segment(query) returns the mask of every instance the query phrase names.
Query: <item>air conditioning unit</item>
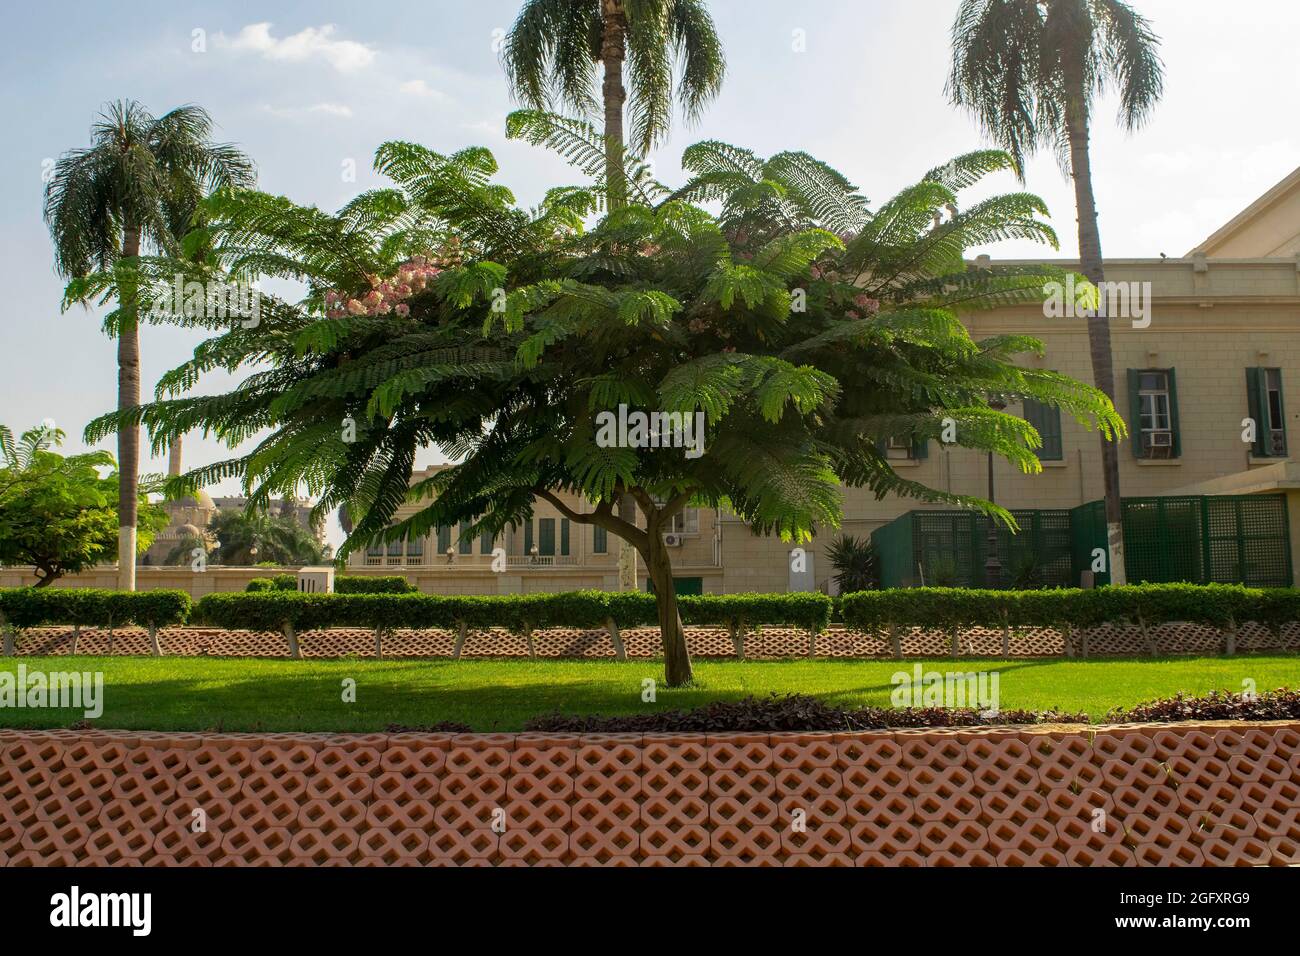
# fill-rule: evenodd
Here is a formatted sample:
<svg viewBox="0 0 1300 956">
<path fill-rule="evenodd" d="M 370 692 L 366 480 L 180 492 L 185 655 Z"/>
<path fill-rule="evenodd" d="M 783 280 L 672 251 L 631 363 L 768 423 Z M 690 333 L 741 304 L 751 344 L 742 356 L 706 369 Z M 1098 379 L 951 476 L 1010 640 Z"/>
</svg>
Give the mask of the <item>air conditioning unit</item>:
<svg viewBox="0 0 1300 956">
<path fill-rule="evenodd" d="M 1270 430 L 1268 441 L 1271 456 L 1276 457 L 1285 457 L 1287 453 L 1286 446 L 1285 432 L 1281 430 Z"/>
<path fill-rule="evenodd" d="M 684 538 L 678 534 L 669 533 L 664 536 L 664 542 L 666 547 L 674 548 L 682 546 Z"/>
<path fill-rule="evenodd" d="M 1150 433 L 1150 447 L 1155 448 L 1172 448 L 1173 444 L 1173 439 L 1172 432 L 1168 431 L 1154 431 Z"/>
</svg>

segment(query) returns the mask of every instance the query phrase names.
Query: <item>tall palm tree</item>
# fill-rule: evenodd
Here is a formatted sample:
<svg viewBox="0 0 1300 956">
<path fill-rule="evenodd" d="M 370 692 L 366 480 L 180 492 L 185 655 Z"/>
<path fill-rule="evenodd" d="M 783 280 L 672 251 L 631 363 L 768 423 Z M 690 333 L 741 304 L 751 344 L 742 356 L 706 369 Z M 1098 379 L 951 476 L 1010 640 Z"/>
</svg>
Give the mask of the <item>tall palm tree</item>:
<svg viewBox="0 0 1300 956">
<path fill-rule="evenodd" d="M 1157 51 L 1159 41 L 1147 20 L 1121 0 L 963 0 L 952 28 L 953 66 L 947 89 L 952 102 L 976 115 L 987 134 L 1011 153 L 1023 181 L 1023 157 L 1041 147 L 1053 148 L 1074 180 L 1081 270 L 1099 288 L 1104 281 L 1104 270 L 1090 166 L 1089 135 L 1094 97 L 1115 88 L 1120 94 L 1119 120 L 1129 131 L 1138 128 L 1148 117 L 1163 91 L 1163 67 Z M 1111 582 L 1125 584 L 1125 574 L 1117 445 L 1103 437 L 1101 442 Z M 1095 384 L 1114 400 L 1114 373 L 1105 296 L 1088 317 L 1089 341 Z"/>
<path fill-rule="evenodd" d="M 234 145 L 211 142 L 212 121 L 204 109 L 188 104 L 156 118 L 135 100 L 109 103 L 91 129 L 92 146 L 67 152 L 57 161 L 45 193 L 44 216 L 54 242 L 56 271 L 65 278 L 75 279 L 120 265 L 130 266 L 145 245 L 170 254 L 176 251 L 200 200 L 212 189 L 254 185 L 255 171 L 252 161 Z M 139 427 L 123 427 L 118 433 L 118 459 L 121 472 L 119 511 L 119 588 L 134 591 L 139 450 Z M 120 275 L 116 290 L 119 301 L 118 338 L 118 409 L 140 405 L 138 317 L 132 276 L 128 268 Z"/>
<path fill-rule="evenodd" d="M 694 120 L 720 89 L 726 66 L 721 45 L 704 0 L 526 0 L 502 48 L 504 64 L 512 91 L 520 101 L 537 110 L 562 105 L 587 116 L 603 112 L 606 147 L 606 186 L 611 209 L 626 200 L 623 159 L 625 145 L 624 108 L 628 100 L 623 67 L 631 87 L 630 114 L 633 146 L 644 156 L 670 129 L 674 88 L 685 117 Z M 594 92 L 597 63 L 603 67 L 600 104 Z"/>
<path fill-rule="evenodd" d="M 617 208 L 626 201 L 624 111 L 627 95 L 624 78 L 624 62 L 632 89 L 632 138 L 637 151 L 645 156 L 670 127 L 675 73 L 679 76 L 675 91 L 687 120 L 695 120 L 719 91 L 725 71 L 725 59 L 719 37 L 703 0 L 526 0 L 503 47 L 504 65 L 513 94 L 533 109 L 546 109 L 558 104 L 588 115 L 598 112 L 594 91 L 596 63 L 603 67 L 601 95 L 605 143 L 605 184 L 607 208 Z M 636 587 L 636 551 L 626 542 L 620 542 L 620 590 Z M 618 509 L 621 519 L 635 523 L 636 506 L 630 495 L 622 495 Z"/>
</svg>

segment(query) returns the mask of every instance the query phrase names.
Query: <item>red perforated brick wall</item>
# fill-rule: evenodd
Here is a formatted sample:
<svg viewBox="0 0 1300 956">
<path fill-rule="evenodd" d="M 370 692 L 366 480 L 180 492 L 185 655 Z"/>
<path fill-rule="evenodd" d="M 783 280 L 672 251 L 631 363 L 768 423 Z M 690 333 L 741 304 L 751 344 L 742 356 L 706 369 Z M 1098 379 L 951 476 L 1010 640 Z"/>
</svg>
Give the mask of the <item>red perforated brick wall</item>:
<svg viewBox="0 0 1300 956">
<path fill-rule="evenodd" d="M 0 730 L 0 865 L 277 866 L 281 865 L 604 866 L 1186 866 L 1300 865 L 1300 724 L 1222 725 L 1099 728 L 930 730 L 841 734 L 605 735 L 524 734 L 264 735 Z"/>
<path fill-rule="evenodd" d="M 271 632 L 231 631 L 212 628 L 178 627 L 159 630 L 160 647 L 165 655 L 288 657 L 288 646 L 282 634 Z M 561 658 L 615 657 L 614 645 L 605 629 L 552 628 L 534 631 L 533 644 L 537 656 Z M 299 635 L 303 657 L 375 656 L 374 631 L 355 627 L 307 631 Z M 1221 652 L 1224 638 L 1215 627 L 1174 622 L 1149 629 L 1159 654 L 1213 654 Z M 832 625 L 815 639 L 818 657 L 887 658 L 892 654 L 886 637 Z M 457 637 L 452 630 L 396 630 L 384 636 L 383 656 L 394 658 L 450 657 Z M 797 628 L 764 626 L 746 635 L 745 656 L 755 658 L 803 657 L 809 653 L 809 633 Z M 147 632 L 136 627 L 109 631 L 86 628 L 77 637 L 77 652 L 83 654 L 146 655 L 151 652 Z M 1106 625 L 1085 632 L 1089 656 L 1142 656 L 1150 652 L 1139 627 Z M 470 631 L 461 653 L 466 657 L 525 657 L 530 653 L 527 638 L 498 627 Z M 1061 656 L 1066 652 L 1062 632 L 1051 628 L 1017 628 L 1009 633 L 1007 657 Z M 66 626 L 28 629 L 18 636 L 16 651 L 24 655 L 60 655 L 72 653 L 73 631 Z M 1247 624 L 1241 627 L 1236 646 L 1242 650 L 1300 650 L 1300 624 L 1288 624 L 1276 634 L 1259 625 Z M 903 657 L 947 657 L 951 652 L 951 635 L 937 629 L 902 628 L 898 636 Z M 686 627 L 688 649 L 697 657 L 734 657 L 735 650 L 727 630 L 716 627 Z M 959 635 L 962 655 L 1002 657 L 1002 631 L 988 628 L 965 628 Z M 622 631 L 627 656 L 649 658 L 662 654 L 658 627 L 637 627 Z"/>
</svg>

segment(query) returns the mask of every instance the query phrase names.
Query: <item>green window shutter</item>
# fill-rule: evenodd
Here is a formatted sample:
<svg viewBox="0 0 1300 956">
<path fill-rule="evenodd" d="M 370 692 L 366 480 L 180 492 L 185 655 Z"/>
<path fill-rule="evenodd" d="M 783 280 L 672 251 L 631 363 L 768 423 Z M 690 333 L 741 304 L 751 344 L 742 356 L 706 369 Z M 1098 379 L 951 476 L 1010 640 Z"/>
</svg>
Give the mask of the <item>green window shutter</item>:
<svg viewBox="0 0 1300 956">
<path fill-rule="evenodd" d="M 1266 389 L 1267 377 L 1264 369 L 1248 366 L 1245 370 L 1247 384 L 1248 414 L 1251 420 L 1255 423 L 1256 439 L 1252 447 L 1252 453 L 1258 457 L 1268 456 L 1267 427 L 1267 393 Z"/>
<path fill-rule="evenodd" d="M 1170 422 L 1173 435 L 1173 445 L 1172 454 L 1174 458 L 1181 457 L 1180 433 L 1175 369 L 1171 368 L 1166 371 L 1167 377 L 1170 412 Z"/>
<path fill-rule="evenodd" d="M 567 557 L 570 553 L 570 520 L 562 517 L 560 525 L 560 554 Z"/>
<path fill-rule="evenodd" d="M 458 549 L 460 554 L 467 555 L 472 554 L 473 548 L 473 543 L 472 536 L 468 533 L 466 524 L 461 524 L 458 542 Z"/>
<path fill-rule="evenodd" d="M 912 457 L 916 460 L 925 460 L 928 456 L 928 447 L 929 441 L 925 438 L 915 438 L 912 443 Z"/>
<path fill-rule="evenodd" d="M 491 554 L 494 549 L 494 536 L 489 532 L 485 531 L 481 533 L 480 542 L 480 550 L 481 554 L 487 555 Z"/>
<path fill-rule="evenodd" d="M 447 550 L 450 546 L 451 538 L 451 526 L 438 527 L 437 534 L 438 550 L 439 556 L 444 556 Z"/>
<path fill-rule="evenodd" d="M 1282 454 L 1285 458 L 1289 449 L 1289 444 L 1286 434 L 1286 423 L 1284 401 L 1284 390 L 1280 368 L 1278 371 L 1278 389 L 1280 420 L 1277 424 L 1279 428 L 1283 433 L 1283 449 Z"/>
<path fill-rule="evenodd" d="M 1141 420 L 1140 411 L 1140 399 L 1139 395 L 1140 385 L 1139 372 L 1135 369 L 1127 369 L 1127 378 L 1130 404 L 1129 439 L 1132 453 L 1135 458 L 1144 458 L 1144 451 L 1140 429 Z"/>
<path fill-rule="evenodd" d="M 524 553 L 531 556 L 533 544 L 533 527 L 532 520 L 530 519 L 524 523 Z"/>
<path fill-rule="evenodd" d="M 553 556 L 555 552 L 555 518 L 540 518 L 539 523 L 539 555 Z"/>
<path fill-rule="evenodd" d="M 1060 409 L 1055 406 L 1047 405 L 1027 398 L 1024 403 L 1024 417 L 1039 433 L 1043 443 L 1037 454 L 1041 461 L 1063 461 L 1063 452 Z"/>
<path fill-rule="evenodd" d="M 608 550 L 607 531 L 604 527 L 593 526 L 593 553 L 598 554 L 606 554 Z"/>
</svg>

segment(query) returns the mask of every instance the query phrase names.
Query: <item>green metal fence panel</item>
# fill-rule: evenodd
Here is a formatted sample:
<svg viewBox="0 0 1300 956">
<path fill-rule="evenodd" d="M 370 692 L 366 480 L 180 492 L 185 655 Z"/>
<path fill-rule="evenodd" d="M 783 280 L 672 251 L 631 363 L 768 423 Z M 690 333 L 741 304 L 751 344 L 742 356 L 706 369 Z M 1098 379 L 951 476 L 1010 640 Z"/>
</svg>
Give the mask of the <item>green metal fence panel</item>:
<svg viewBox="0 0 1300 956">
<path fill-rule="evenodd" d="M 915 512 L 908 512 L 891 522 L 873 531 L 870 537 L 879 572 L 881 587 L 890 588 L 914 586 L 912 560 L 913 550 L 912 517 Z"/>
<path fill-rule="evenodd" d="M 1127 579 L 1131 583 L 1153 582 L 1240 583 L 1250 586 L 1291 586 L 1292 562 L 1286 497 L 1282 495 L 1252 495 L 1248 496 L 1176 496 L 1124 498 L 1122 508 Z M 1075 578 L 1092 567 L 1092 550 L 1106 547 L 1104 503 L 1096 500 L 1071 510 Z M 1095 575 L 1096 584 L 1109 584 L 1110 574 L 1106 572 Z"/>
<path fill-rule="evenodd" d="M 871 534 L 883 587 L 936 586 L 975 587 L 1044 587 L 1069 586 L 1073 580 L 1069 511 L 1062 510 L 1013 510 L 1018 526 L 1017 532 L 974 511 L 917 511 L 908 512 Z M 987 580 L 990 524 L 995 525 L 1000 574 L 997 582 Z"/>
</svg>

